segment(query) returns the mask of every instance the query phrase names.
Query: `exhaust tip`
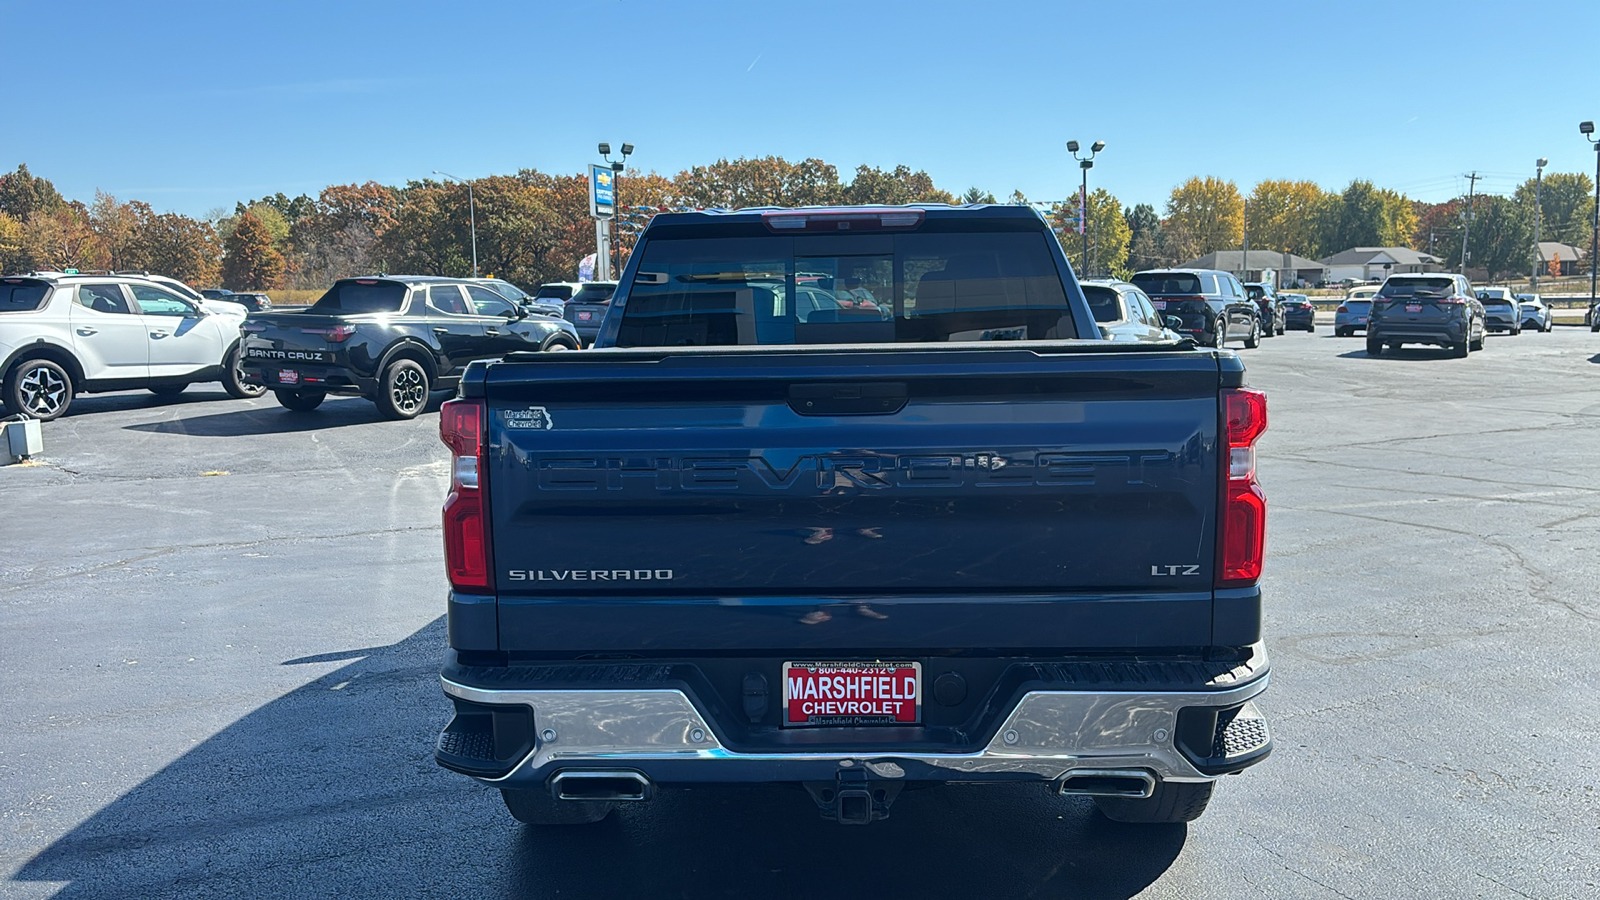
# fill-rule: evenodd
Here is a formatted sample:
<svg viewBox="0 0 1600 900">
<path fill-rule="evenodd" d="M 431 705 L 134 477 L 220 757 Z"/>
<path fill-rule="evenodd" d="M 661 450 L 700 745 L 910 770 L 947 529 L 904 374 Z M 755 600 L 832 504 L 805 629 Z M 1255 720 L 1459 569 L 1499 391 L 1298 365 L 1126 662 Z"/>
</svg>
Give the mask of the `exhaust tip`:
<svg viewBox="0 0 1600 900">
<path fill-rule="evenodd" d="M 1143 799 L 1152 797 L 1157 779 L 1147 771 L 1131 769 L 1091 770 L 1085 769 L 1069 773 L 1062 781 L 1058 790 L 1060 795 L 1067 796 L 1112 797 Z"/>
<path fill-rule="evenodd" d="M 552 794 L 557 801 L 575 801 L 636 802 L 650 800 L 653 793 L 653 784 L 644 774 L 629 770 L 568 770 L 556 773 L 550 780 Z"/>
</svg>

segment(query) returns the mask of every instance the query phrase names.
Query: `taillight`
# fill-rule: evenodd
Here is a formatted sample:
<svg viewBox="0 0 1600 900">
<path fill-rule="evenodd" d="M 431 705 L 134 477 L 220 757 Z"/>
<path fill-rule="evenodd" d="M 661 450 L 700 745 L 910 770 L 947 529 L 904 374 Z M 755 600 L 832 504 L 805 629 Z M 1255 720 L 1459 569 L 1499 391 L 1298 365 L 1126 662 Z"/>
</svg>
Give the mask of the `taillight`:
<svg viewBox="0 0 1600 900">
<path fill-rule="evenodd" d="M 1336 312 L 1340 314 L 1344 314 L 1349 312 L 1348 308 L 1344 305 L 1340 305 L 1337 309 Z"/>
<path fill-rule="evenodd" d="M 241 332 L 252 333 L 260 333 L 266 331 L 266 325 L 258 323 L 251 323 L 247 321 L 240 326 Z"/>
<path fill-rule="evenodd" d="M 343 343 L 357 330 L 355 325 L 340 325 L 324 328 L 301 328 L 302 333 L 322 336 L 330 343 Z"/>
<path fill-rule="evenodd" d="M 1464 297 L 1456 296 L 1450 296 L 1452 297 L 1439 298 L 1436 302 L 1442 305 L 1464 305 L 1466 301 Z"/>
<path fill-rule="evenodd" d="M 1255 583 L 1261 575 L 1264 551 L 1265 499 L 1256 477 L 1255 443 L 1267 427 L 1266 394 L 1248 389 L 1228 389 L 1223 392 L 1223 429 L 1227 452 L 1223 458 L 1224 482 L 1220 515 L 1217 587 L 1239 587 Z"/>
<path fill-rule="evenodd" d="M 443 525 L 447 574 L 453 589 L 465 591 L 489 591 L 493 586 L 489 562 L 489 532 L 483 492 L 483 477 L 487 469 L 486 405 L 483 400 L 458 399 L 445 402 L 440 409 L 440 436 L 452 455 L 450 490 L 443 508 Z"/>
</svg>

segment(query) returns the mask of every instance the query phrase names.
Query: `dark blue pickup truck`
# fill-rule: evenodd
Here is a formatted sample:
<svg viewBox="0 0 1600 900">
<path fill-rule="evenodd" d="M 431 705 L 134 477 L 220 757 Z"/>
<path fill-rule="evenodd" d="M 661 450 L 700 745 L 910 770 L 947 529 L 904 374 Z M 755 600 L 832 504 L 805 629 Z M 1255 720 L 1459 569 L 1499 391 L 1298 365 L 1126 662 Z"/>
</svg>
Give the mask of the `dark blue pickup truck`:
<svg viewBox="0 0 1600 900">
<path fill-rule="evenodd" d="M 1027 207 L 928 207 L 693 212 L 658 216 L 640 239 L 591 353 L 521 354 L 470 366 L 440 416 L 454 471 L 443 517 L 450 592 L 443 687 L 455 710 L 435 749 L 439 764 L 500 788 L 511 814 L 530 825 L 589 822 L 676 785 L 752 782 L 802 785 L 824 817 L 851 825 L 883 818 L 901 791 L 948 782 L 1035 782 L 1056 795 L 1092 796 L 1107 817 L 1129 822 L 1187 822 L 1203 812 L 1216 780 L 1264 759 L 1272 745 L 1254 699 L 1268 686 L 1259 591 L 1266 506 L 1255 477 L 1255 441 L 1267 426 L 1264 395 L 1247 389 L 1238 356 L 1185 341 L 1105 342 L 1060 247 L 1043 220 Z"/>
</svg>

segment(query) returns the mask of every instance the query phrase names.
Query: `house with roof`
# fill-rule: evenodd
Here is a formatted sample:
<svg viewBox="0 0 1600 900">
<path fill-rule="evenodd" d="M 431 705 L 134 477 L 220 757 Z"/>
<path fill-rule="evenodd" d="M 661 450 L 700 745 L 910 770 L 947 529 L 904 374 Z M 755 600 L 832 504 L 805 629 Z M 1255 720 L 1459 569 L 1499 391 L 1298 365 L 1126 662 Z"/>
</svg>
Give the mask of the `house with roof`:
<svg viewBox="0 0 1600 900">
<path fill-rule="evenodd" d="M 1580 260 L 1588 256 L 1585 250 L 1559 242 L 1541 241 L 1538 246 L 1541 263 L 1540 276 L 1552 274 L 1552 265 L 1554 265 L 1557 274 L 1563 276 L 1582 274 L 1587 268 L 1586 264 L 1580 266 Z"/>
<path fill-rule="evenodd" d="M 1403 247 L 1358 247 L 1343 251 L 1321 261 L 1327 269 L 1326 281 L 1336 282 L 1348 279 L 1356 281 L 1381 280 L 1392 274 L 1424 273 L 1444 271 L 1444 260 L 1427 253 Z"/>
<path fill-rule="evenodd" d="M 1326 279 L 1326 267 L 1316 261 L 1281 251 L 1262 249 L 1247 250 L 1218 250 L 1183 264 L 1183 268 L 1212 269 L 1232 272 L 1245 282 L 1265 281 L 1264 274 L 1268 272 L 1275 273 L 1276 286 L 1284 287 L 1315 284 Z"/>
</svg>

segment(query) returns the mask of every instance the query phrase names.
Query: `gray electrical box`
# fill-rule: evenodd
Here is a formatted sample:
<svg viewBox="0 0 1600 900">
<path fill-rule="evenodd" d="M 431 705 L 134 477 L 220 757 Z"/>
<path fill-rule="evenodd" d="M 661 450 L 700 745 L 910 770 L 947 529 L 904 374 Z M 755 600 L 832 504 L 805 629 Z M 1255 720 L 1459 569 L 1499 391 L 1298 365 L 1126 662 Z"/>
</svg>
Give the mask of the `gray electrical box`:
<svg viewBox="0 0 1600 900">
<path fill-rule="evenodd" d="M 42 452 L 42 433 L 39 421 L 34 419 L 24 419 L 0 422 L 0 463 L 8 464 L 29 458 Z"/>
</svg>

